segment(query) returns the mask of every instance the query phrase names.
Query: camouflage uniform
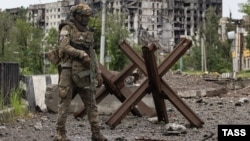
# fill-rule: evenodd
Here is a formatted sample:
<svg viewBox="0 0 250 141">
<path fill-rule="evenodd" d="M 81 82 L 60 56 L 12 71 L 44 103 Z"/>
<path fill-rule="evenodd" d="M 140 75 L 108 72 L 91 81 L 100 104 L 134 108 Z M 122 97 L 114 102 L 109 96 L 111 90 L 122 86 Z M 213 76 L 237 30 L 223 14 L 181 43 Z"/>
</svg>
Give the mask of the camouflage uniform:
<svg viewBox="0 0 250 141">
<path fill-rule="evenodd" d="M 58 115 L 56 125 L 56 131 L 55 140 L 68 140 L 66 134 L 65 124 L 67 119 L 67 115 L 69 108 L 73 95 L 76 91 L 80 96 L 84 104 L 86 109 L 89 122 L 91 126 L 92 136 L 92 140 L 99 141 L 103 141 L 108 140 L 100 133 L 98 117 L 98 113 L 95 98 L 95 93 L 92 92 L 89 86 L 90 82 L 89 74 L 90 70 L 89 66 L 90 64 L 89 59 L 89 53 L 88 46 L 93 45 L 93 32 L 89 31 L 86 25 L 79 24 L 79 22 L 75 19 L 75 15 L 72 15 L 72 17 L 67 24 L 61 24 L 59 27 L 60 34 L 59 39 L 59 50 L 60 64 L 61 70 L 59 74 L 59 95 L 61 99 L 58 108 Z M 79 5 L 73 6 L 71 10 L 72 14 L 76 11 L 81 11 L 88 13 L 84 15 L 91 16 L 90 10 L 91 10 L 88 5 L 80 4 Z M 102 83 L 101 72 L 98 65 L 98 62 L 95 55 L 95 62 L 98 86 L 101 86 Z"/>
</svg>

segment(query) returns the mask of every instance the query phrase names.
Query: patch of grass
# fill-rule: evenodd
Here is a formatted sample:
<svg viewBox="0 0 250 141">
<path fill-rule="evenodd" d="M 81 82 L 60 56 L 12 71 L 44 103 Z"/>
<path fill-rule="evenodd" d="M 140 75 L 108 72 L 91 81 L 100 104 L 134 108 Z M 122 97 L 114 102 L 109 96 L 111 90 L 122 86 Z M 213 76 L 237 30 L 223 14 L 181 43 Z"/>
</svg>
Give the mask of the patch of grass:
<svg viewBox="0 0 250 141">
<path fill-rule="evenodd" d="M 246 70 L 248 71 L 242 71 L 237 73 L 237 78 L 250 78 L 250 70 Z"/>
<path fill-rule="evenodd" d="M 12 90 L 10 94 L 10 105 L 8 106 L 3 105 L 3 104 L 4 103 L 0 104 L 4 106 L 2 106 L 1 118 L 0 119 L 0 123 L 5 122 L 10 122 L 15 120 L 21 117 L 24 117 L 28 115 L 28 111 L 27 107 L 23 105 L 22 100 L 22 90 L 19 88 L 15 88 L 17 89 Z"/>
<path fill-rule="evenodd" d="M 200 71 L 186 71 L 183 73 L 191 75 L 202 75 L 204 73 Z"/>
<path fill-rule="evenodd" d="M 4 103 L 4 97 L 1 92 L 1 89 L 0 92 L 0 110 L 2 110 L 6 108 L 6 105 Z"/>
<path fill-rule="evenodd" d="M 11 92 L 10 100 L 10 104 L 13 109 L 14 109 L 14 113 L 18 116 L 25 113 L 26 112 L 26 108 L 25 110 L 22 103 L 22 97 L 21 99 L 22 94 L 22 90 L 19 88 L 15 89 L 15 90 Z"/>
</svg>

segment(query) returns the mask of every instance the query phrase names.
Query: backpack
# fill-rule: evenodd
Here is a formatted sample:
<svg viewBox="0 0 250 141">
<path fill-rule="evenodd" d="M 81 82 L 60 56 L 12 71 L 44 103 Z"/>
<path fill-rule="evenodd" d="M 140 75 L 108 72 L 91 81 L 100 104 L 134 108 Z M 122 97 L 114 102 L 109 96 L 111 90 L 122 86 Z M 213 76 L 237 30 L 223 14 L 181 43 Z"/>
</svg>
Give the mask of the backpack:
<svg viewBox="0 0 250 141">
<path fill-rule="evenodd" d="M 54 48 L 48 50 L 50 51 L 46 52 L 46 55 L 48 59 L 51 63 L 55 65 L 59 64 L 60 60 L 59 53 L 59 48 L 58 47 L 54 47 Z"/>
</svg>

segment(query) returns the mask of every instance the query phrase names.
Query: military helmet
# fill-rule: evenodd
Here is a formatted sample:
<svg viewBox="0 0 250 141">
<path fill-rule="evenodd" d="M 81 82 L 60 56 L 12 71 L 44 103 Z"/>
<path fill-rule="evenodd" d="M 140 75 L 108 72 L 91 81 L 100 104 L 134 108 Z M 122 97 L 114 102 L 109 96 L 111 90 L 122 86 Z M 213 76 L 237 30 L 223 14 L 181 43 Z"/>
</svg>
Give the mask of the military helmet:
<svg viewBox="0 0 250 141">
<path fill-rule="evenodd" d="M 79 5 L 72 6 L 70 9 L 70 11 L 73 15 L 74 16 L 77 14 L 88 16 L 91 16 L 93 13 L 92 9 L 87 5 L 85 4 L 77 4 Z"/>
</svg>

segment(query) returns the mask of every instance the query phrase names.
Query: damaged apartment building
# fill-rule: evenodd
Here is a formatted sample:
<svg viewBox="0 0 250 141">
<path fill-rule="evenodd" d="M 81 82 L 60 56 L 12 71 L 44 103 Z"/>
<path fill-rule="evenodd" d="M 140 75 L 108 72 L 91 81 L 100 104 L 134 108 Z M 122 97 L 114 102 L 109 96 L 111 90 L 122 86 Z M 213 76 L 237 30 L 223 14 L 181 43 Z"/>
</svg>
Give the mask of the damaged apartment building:
<svg viewBox="0 0 250 141">
<path fill-rule="evenodd" d="M 107 12 L 115 14 L 120 13 L 125 13 L 126 15 L 125 25 L 132 34 L 132 38 L 134 43 L 140 43 L 144 40 L 157 41 L 163 50 L 167 52 L 171 51 L 175 46 L 178 42 L 181 37 L 191 38 L 192 36 L 196 36 L 195 34 L 198 30 L 200 24 L 204 23 L 204 16 L 206 12 L 209 7 L 215 7 L 217 15 L 222 16 L 222 0 L 105 0 L 106 4 Z M 27 16 L 29 21 L 35 23 L 40 26 L 44 28 L 46 33 L 51 27 L 57 28 L 60 23 L 66 18 L 68 13 L 71 6 L 80 3 L 87 3 L 96 10 L 100 11 L 103 5 L 102 4 L 103 0 L 65 0 L 51 3 L 32 5 L 29 6 Z"/>
<path fill-rule="evenodd" d="M 111 11 L 115 12 L 120 10 L 128 14 L 128 16 L 125 22 L 128 30 L 134 33 L 133 42 L 140 43 L 140 38 L 144 36 L 146 30 L 149 35 L 148 40 L 158 41 L 164 51 L 168 52 L 172 50 L 178 42 L 181 37 L 191 38 L 191 36 L 195 36 L 196 31 L 198 31 L 199 25 L 203 23 L 205 17 L 204 16 L 209 7 L 215 8 L 217 15 L 222 16 L 222 0 L 110 0 L 109 2 L 111 9 Z"/>
<path fill-rule="evenodd" d="M 32 23 L 36 26 L 40 26 L 41 27 L 44 29 L 45 33 L 48 33 L 49 29 L 54 28 L 56 28 L 57 29 L 60 23 L 64 21 L 69 15 L 71 5 L 72 6 L 81 3 L 87 3 L 91 5 L 91 7 L 94 7 L 94 9 L 100 11 L 101 0 L 61 0 L 63 1 L 52 2 L 50 3 L 40 4 L 28 5 L 30 6 L 26 9 L 28 10 L 26 15 L 27 19 L 27 21 Z"/>
</svg>

